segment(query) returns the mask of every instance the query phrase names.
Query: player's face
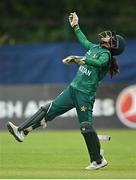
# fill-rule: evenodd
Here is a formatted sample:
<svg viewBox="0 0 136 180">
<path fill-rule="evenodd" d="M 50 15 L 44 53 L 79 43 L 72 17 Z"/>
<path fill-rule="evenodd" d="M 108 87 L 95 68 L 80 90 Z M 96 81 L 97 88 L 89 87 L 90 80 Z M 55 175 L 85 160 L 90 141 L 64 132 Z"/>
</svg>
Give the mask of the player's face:
<svg viewBox="0 0 136 180">
<path fill-rule="evenodd" d="M 110 48 L 108 49 L 113 48 L 115 47 L 115 43 L 112 42 L 116 40 L 114 40 L 115 38 L 114 39 L 115 33 L 114 32 L 107 30 L 109 31 L 104 31 L 99 34 L 98 35 L 100 39 L 100 43 L 101 47 Z"/>
<path fill-rule="evenodd" d="M 111 37 L 107 36 L 106 37 L 102 37 L 100 41 L 101 47 L 111 48 L 110 47 L 110 41 Z"/>
</svg>

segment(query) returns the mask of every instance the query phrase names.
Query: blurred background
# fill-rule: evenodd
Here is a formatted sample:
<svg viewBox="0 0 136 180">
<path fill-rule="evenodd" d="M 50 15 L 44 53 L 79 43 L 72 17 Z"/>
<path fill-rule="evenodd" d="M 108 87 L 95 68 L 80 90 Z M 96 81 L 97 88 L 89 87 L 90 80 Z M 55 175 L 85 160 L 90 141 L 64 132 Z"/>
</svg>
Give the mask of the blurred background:
<svg viewBox="0 0 136 180">
<path fill-rule="evenodd" d="M 52 42 L 62 42 L 66 40 L 71 41 L 75 41 L 74 35 L 71 31 L 68 20 L 68 16 L 70 12 L 76 11 L 80 18 L 80 24 L 84 29 L 87 34 L 88 38 L 95 40 L 98 33 L 106 29 L 112 29 L 129 38 L 135 38 L 136 34 L 136 20 L 135 22 L 136 12 L 135 10 L 136 6 L 136 1 L 126 0 L 125 2 L 122 0 L 118 1 L 111 0 L 110 2 L 107 0 L 86 0 L 82 1 L 78 0 L 59 0 L 59 4 L 57 0 L 31 0 L 33 1 L 25 0 L 20 1 L 16 0 L 2 0 L 0 3 L 0 21 L 1 25 L 0 30 L 0 43 L 3 44 L 41 43 Z"/>
<path fill-rule="evenodd" d="M 126 51 L 118 58 L 121 71 L 120 74 L 112 79 L 107 75 L 105 79 L 102 82 L 96 97 L 96 101 L 94 107 L 94 116 L 96 128 L 136 128 L 136 55 L 136 1 L 128 0 L 83 0 L 30 0 L 1 0 L 0 3 L 0 88 L 0 128 L 5 129 L 8 120 L 13 120 L 17 125 L 25 118 L 33 114 L 39 107 L 47 102 L 52 100 L 71 82 L 76 73 L 78 67 L 75 65 L 67 66 L 62 64 L 62 59 L 69 55 L 83 55 L 86 51 L 78 42 L 73 31 L 70 26 L 68 20 L 69 13 L 74 11 L 78 13 L 80 27 L 89 40 L 98 43 L 97 34 L 104 30 L 112 30 L 123 36 L 126 40 Z M 48 129 L 75 129 L 79 126 L 75 111 L 76 110 L 72 110 L 50 123 Z"/>
</svg>

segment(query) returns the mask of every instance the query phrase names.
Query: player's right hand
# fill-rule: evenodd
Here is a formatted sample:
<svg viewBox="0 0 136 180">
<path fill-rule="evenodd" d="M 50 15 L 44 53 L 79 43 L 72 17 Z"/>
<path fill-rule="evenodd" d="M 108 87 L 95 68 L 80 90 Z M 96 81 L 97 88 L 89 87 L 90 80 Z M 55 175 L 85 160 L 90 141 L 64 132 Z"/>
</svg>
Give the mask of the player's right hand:
<svg viewBox="0 0 136 180">
<path fill-rule="evenodd" d="M 78 17 L 76 13 L 74 12 L 75 13 L 70 13 L 69 17 L 69 21 L 72 28 L 78 25 Z"/>
<path fill-rule="evenodd" d="M 69 56 L 61 61 L 65 64 L 77 64 L 81 65 L 85 64 L 85 60 L 84 57 L 80 56 Z"/>
</svg>

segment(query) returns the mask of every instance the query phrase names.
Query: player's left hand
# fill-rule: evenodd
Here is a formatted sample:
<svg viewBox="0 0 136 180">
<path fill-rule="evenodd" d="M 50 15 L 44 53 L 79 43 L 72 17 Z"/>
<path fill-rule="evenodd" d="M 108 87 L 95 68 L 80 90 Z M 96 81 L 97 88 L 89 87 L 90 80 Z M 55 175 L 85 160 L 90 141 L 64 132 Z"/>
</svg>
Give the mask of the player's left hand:
<svg viewBox="0 0 136 180">
<path fill-rule="evenodd" d="M 69 17 L 69 21 L 72 28 L 73 28 L 78 25 L 78 17 L 76 13 L 74 12 L 75 13 L 70 13 Z"/>
<path fill-rule="evenodd" d="M 77 64 L 81 65 L 85 64 L 85 60 L 83 56 L 69 56 L 61 61 L 65 64 Z"/>
</svg>

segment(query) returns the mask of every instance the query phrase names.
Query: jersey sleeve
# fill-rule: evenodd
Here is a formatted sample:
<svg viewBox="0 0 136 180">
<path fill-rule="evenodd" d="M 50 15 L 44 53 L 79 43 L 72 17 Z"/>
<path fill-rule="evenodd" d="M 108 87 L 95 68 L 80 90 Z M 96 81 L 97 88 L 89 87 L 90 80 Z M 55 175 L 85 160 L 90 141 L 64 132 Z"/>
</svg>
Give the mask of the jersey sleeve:
<svg viewBox="0 0 136 180">
<path fill-rule="evenodd" d="M 94 44 L 89 41 L 88 40 L 81 30 L 79 26 L 76 26 L 74 29 L 76 35 L 79 41 L 82 45 L 84 47 L 87 49 L 90 49 L 93 45 Z"/>
<path fill-rule="evenodd" d="M 105 53 L 107 52 L 103 53 L 102 53 L 98 59 L 94 59 L 94 60 L 87 58 L 85 61 L 87 65 L 91 65 L 97 67 L 102 67 L 106 65 L 110 62 L 110 57 L 109 53 Z"/>
</svg>

